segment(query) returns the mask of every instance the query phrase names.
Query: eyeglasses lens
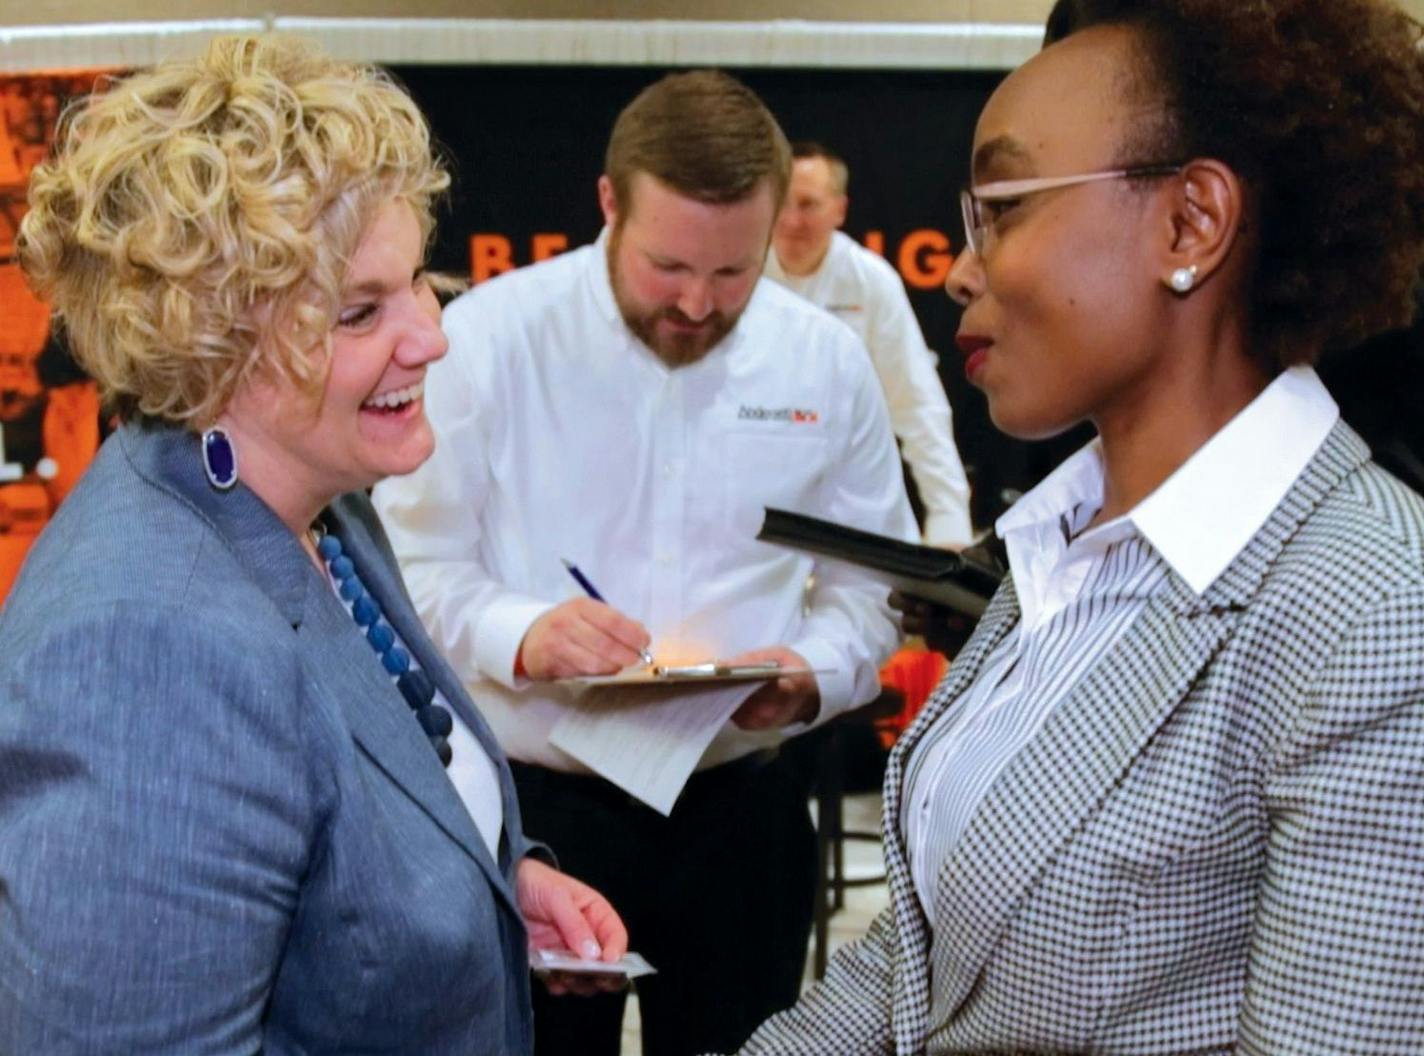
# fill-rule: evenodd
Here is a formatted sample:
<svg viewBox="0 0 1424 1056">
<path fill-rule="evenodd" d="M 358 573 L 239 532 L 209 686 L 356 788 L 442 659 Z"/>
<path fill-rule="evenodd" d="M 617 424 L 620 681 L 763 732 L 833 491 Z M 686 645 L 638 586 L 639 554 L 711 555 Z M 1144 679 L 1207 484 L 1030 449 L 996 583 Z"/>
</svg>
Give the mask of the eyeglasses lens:
<svg viewBox="0 0 1424 1056">
<path fill-rule="evenodd" d="M 978 203 L 973 196 L 972 192 L 966 189 L 961 191 L 961 208 L 967 247 L 978 256 L 981 252 L 982 236 L 982 225 Z"/>
</svg>

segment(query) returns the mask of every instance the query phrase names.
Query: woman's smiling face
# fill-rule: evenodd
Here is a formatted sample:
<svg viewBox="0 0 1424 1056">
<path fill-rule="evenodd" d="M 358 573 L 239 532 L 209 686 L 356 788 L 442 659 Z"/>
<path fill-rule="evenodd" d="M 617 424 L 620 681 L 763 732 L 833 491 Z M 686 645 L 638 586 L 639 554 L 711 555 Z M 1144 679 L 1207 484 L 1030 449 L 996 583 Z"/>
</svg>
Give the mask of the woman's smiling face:
<svg viewBox="0 0 1424 1056">
<path fill-rule="evenodd" d="M 319 403 L 289 384 L 255 381 L 239 394 L 223 417 L 237 439 L 243 477 L 249 479 L 248 466 L 269 477 L 286 476 L 277 482 L 283 492 L 297 492 L 303 505 L 323 505 L 338 494 L 370 486 L 386 476 L 409 473 L 430 457 L 435 441 L 423 409 L 423 388 L 427 364 L 443 356 L 448 344 L 441 330 L 439 304 L 423 273 L 423 237 L 414 211 L 403 201 L 393 199 L 376 212 L 347 268 L 331 345 L 329 368 Z"/>
<path fill-rule="evenodd" d="M 1106 179 L 1035 193 L 985 206 L 989 227 L 982 257 L 966 249 L 956 260 L 946 287 L 965 307 L 958 338 L 969 380 L 986 393 L 993 422 L 1006 433 L 1025 439 L 1052 436 L 1076 424 L 1138 405 L 1155 381 L 1154 329 L 1161 290 L 1153 243 L 1166 231 L 1161 211 L 1153 208 L 1155 192 L 1172 181 Z M 1135 88 L 1134 36 L 1129 30 L 1105 27 L 1076 34 L 1040 53 L 1006 79 L 987 103 L 975 131 L 973 184 L 1083 174 L 1173 160 L 1126 156 L 1154 111 Z"/>
</svg>

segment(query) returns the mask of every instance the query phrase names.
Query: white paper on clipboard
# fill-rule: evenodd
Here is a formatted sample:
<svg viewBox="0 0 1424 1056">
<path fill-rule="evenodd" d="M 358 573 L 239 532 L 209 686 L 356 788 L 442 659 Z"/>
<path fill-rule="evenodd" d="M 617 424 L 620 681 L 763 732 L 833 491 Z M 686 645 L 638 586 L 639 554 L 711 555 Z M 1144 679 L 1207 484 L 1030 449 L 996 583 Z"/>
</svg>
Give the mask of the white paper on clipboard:
<svg viewBox="0 0 1424 1056">
<path fill-rule="evenodd" d="M 666 817 L 709 743 L 734 712 L 767 678 L 736 682 L 669 680 L 648 677 L 638 682 L 623 680 L 591 685 L 555 725 L 548 741 Z"/>
</svg>

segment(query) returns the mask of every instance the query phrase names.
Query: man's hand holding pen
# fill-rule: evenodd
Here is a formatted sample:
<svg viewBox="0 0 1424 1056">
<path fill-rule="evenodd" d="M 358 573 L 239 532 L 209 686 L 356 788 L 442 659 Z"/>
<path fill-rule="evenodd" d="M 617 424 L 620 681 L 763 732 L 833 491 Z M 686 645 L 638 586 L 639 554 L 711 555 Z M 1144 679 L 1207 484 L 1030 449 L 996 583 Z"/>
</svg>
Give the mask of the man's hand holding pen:
<svg viewBox="0 0 1424 1056">
<path fill-rule="evenodd" d="M 642 661 L 651 636 L 643 625 L 625 616 L 602 601 L 581 597 L 563 602 L 539 617 L 526 632 L 516 660 L 516 672 L 537 681 L 585 675 L 611 674 Z"/>
<path fill-rule="evenodd" d="M 788 673 L 765 683 L 743 702 L 732 716 L 732 721 L 740 728 L 750 730 L 774 729 L 800 722 L 810 722 L 819 712 L 819 689 L 814 675 L 810 673 Z M 784 668 L 804 671 L 809 666 L 801 655 L 783 645 L 746 652 L 724 660 L 729 665 L 742 665 L 774 661 Z"/>
<path fill-rule="evenodd" d="M 536 619 L 525 634 L 515 661 L 515 674 L 538 681 L 582 676 L 613 674 L 636 664 L 653 665 L 649 633 L 643 625 L 609 606 L 591 580 L 566 558 L 561 562 L 587 596 L 563 602 Z M 788 648 L 774 645 L 717 661 L 730 667 L 771 663 L 789 671 L 763 684 L 744 701 L 732 715 L 732 722 L 746 730 L 772 729 L 813 720 L 819 711 L 819 687 L 803 656 Z"/>
</svg>

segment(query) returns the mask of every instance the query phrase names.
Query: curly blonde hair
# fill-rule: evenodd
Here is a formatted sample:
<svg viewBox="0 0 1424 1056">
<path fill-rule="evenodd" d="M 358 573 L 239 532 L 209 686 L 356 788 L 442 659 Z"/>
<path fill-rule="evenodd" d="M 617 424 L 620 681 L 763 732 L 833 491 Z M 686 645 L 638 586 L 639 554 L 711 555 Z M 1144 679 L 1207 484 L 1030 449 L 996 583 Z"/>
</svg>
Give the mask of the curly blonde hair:
<svg viewBox="0 0 1424 1056">
<path fill-rule="evenodd" d="M 434 154 L 427 124 L 410 97 L 381 70 L 332 60 L 299 40 L 272 36 L 216 39 L 199 59 L 168 62 L 120 81 L 65 114 L 55 156 L 34 171 L 18 246 L 21 263 L 35 289 L 60 315 L 77 357 L 118 412 L 202 427 L 216 418 L 245 379 L 260 371 L 315 391 L 323 382 L 344 273 L 366 227 L 383 203 L 397 197 L 411 203 L 428 242 L 435 198 L 449 183 L 448 173 Z"/>
</svg>

